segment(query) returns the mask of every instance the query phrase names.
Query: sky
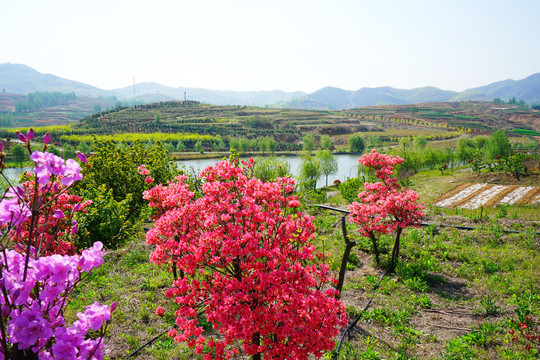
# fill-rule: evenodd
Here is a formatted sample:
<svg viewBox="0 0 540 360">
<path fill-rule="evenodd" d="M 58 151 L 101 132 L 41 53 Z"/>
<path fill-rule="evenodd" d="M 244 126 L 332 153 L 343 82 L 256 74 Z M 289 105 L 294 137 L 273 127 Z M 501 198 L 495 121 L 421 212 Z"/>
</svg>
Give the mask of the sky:
<svg viewBox="0 0 540 360">
<path fill-rule="evenodd" d="M 459 91 L 507 79 L 519 80 L 540 71 L 540 0 L 496 0 L 365 0 L 227 0 L 0 0 L 0 63 L 25 64 L 37 70 L 109 90 L 133 85 L 134 77 L 136 83 L 154 82 L 173 87 L 194 87 L 221 90 L 276 90 L 313 92 L 327 85 L 354 91 L 364 87 L 390 86 L 403 89 L 427 86 Z"/>
</svg>

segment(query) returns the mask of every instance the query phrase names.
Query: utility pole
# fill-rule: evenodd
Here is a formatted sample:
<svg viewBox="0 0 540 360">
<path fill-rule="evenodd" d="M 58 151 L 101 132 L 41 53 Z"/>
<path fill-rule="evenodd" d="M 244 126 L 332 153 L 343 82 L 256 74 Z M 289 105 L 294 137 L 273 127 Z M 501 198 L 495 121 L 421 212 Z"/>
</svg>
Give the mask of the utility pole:
<svg viewBox="0 0 540 360">
<path fill-rule="evenodd" d="M 187 92 L 184 92 L 184 102 L 188 101 L 187 100 Z"/>
<path fill-rule="evenodd" d="M 135 77 L 133 77 L 133 96 L 135 99 L 136 95 L 135 82 Z"/>
</svg>

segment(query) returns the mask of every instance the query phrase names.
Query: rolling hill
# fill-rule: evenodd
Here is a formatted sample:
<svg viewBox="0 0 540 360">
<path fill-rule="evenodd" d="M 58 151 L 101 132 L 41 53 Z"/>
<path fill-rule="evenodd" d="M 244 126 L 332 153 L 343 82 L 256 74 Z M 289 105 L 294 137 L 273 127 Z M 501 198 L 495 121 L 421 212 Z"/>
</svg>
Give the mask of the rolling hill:
<svg viewBox="0 0 540 360">
<path fill-rule="evenodd" d="M 183 100 L 186 94 L 187 99 L 212 104 L 235 105 L 272 106 L 307 109 L 329 109 L 333 110 L 359 107 L 385 105 L 399 105 L 432 102 L 479 101 L 492 101 L 495 97 L 506 101 L 512 98 L 523 100 L 529 104 L 540 104 L 540 72 L 521 80 L 505 80 L 459 92 L 444 90 L 430 86 L 408 89 L 398 89 L 390 87 L 362 88 L 355 90 L 346 90 L 329 86 L 308 94 L 302 92 L 264 91 L 232 91 L 182 87 L 171 87 L 152 82 L 146 82 L 112 90 L 105 90 L 75 81 L 65 79 L 49 74 L 43 74 L 25 65 L 5 63 L 0 65 L 0 91 L 24 95 L 31 92 L 44 91 L 74 92 L 79 96 L 102 97 L 115 97 L 133 102 L 144 103 L 156 101 Z"/>
</svg>

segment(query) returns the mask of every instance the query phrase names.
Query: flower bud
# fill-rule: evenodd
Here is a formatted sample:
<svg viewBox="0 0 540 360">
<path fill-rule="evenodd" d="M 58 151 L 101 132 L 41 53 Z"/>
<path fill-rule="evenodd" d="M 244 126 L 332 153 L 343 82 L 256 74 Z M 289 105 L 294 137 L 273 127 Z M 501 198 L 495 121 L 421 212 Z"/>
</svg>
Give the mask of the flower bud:
<svg viewBox="0 0 540 360">
<path fill-rule="evenodd" d="M 32 140 L 35 136 L 35 133 L 33 129 L 34 128 L 30 128 L 27 133 L 26 136 L 26 137 L 28 141 Z"/>
<path fill-rule="evenodd" d="M 43 140 L 44 144 L 48 144 L 51 140 L 51 136 L 49 132 L 48 132 L 44 135 Z"/>
<path fill-rule="evenodd" d="M 24 135 L 18 131 L 16 131 L 16 134 L 18 138 L 21 142 L 26 143 L 27 139 L 25 135 Z"/>
<path fill-rule="evenodd" d="M 83 163 L 88 163 L 88 160 L 85 154 L 80 152 L 77 152 L 77 156 L 79 160 Z"/>
<path fill-rule="evenodd" d="M 114 301 L 113 302 L 110 307 L 110 311 L 111 313 L 116 309 L 117 303 L 118 302 Z"/>
</svg>

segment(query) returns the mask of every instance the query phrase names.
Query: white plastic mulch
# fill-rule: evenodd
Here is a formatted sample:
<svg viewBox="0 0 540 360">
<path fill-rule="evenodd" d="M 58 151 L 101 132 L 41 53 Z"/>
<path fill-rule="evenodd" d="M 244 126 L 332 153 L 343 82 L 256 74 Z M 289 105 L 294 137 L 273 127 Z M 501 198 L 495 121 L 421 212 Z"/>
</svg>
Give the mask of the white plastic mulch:
<svg viewBox="0 0 540 360">
<path fill-rule="evenodd" d="M 487 186 L 487 184 L 483 183 L 479 183 L 481 184 L 474 184 L 464 189 L 458 193 L 448 198 L 441 201 L 436 204 L 435 205 L 439 207 L 448 207 L 455 203 L 456 202 L 460 201 L 471 194 Z"/>
<path fill-rule="evenodd" d="M 468 202 L 461 207 L 463 208 L 470 209 L 474 209 L 484 205 L 496 195 L 501 191 L 507 187 L 503 185 L 496 185 L 484 191 L 473 198 Z"/>
<path fill-rule="evenodd" d="M 513 204 L 521 198 L 528 192 L 534 188 L 532 187 L 518 187 L 513 191 L 506 195 L 499 203 L 504 204 L 509 204 L 509 205 Z"/>
<path fill-rule="evenodd" d="M 481 192 L 472 198 L 465 204 L 464 204 L 459 208 L 474 209 L 483 206 L 499 193 L 509 187 L 504 185 L 495 185 Z M 455 204 L 474 193 L 482 189 L 488 185 L 486 184 L 473 184 L 452 196 L 435 204 L 435 206 L 442 207 L 450 207 Z M 506 195 L 504 197 L 498 204 L 505 204 L 512 205 L 518 201 L 530 191 L 534 189 L 534 187 L 526 186 L 528 187 L 518 187 Z M 540 203 L 540 195 L 539 195 L 532 199 L 531 203 L 534 204 Z"/>
</svg>

